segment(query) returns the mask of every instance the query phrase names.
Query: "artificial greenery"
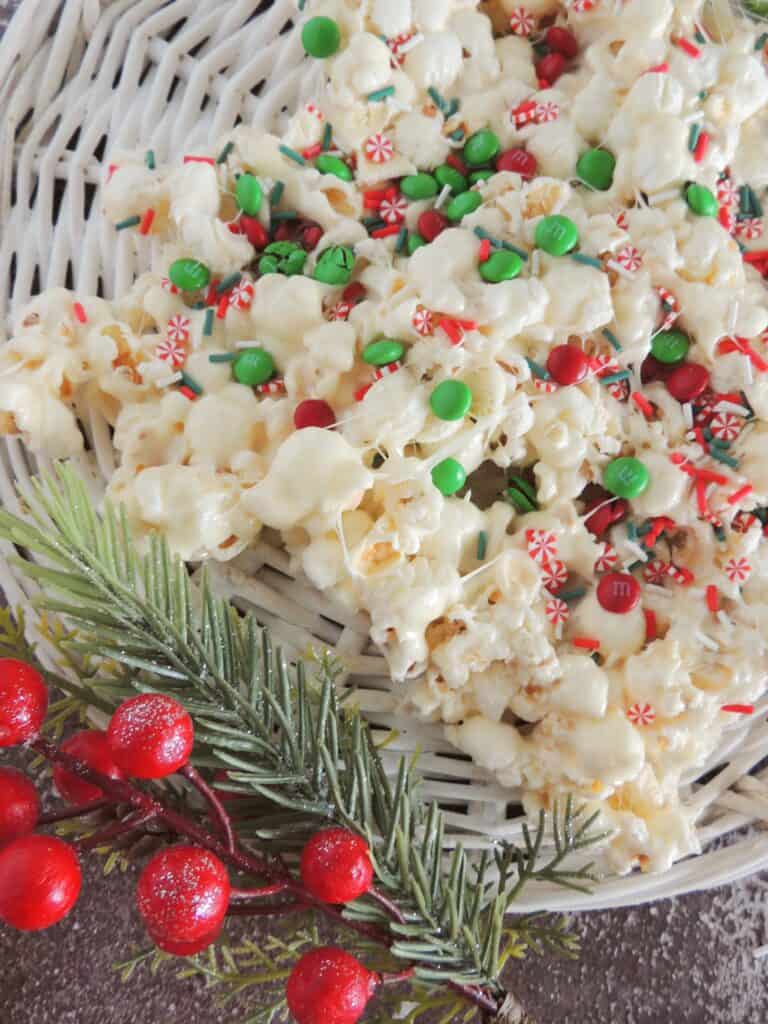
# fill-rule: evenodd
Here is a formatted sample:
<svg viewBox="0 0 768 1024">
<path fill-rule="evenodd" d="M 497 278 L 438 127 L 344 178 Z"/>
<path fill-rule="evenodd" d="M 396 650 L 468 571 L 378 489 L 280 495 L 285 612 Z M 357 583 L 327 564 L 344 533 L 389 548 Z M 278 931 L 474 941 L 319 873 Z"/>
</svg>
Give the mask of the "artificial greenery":
<svg viewBox="0 0 768 1024">
<path fill-rule="evenodd" d="M 582 891 L 593 880 L 589 865 L 571 869 L 565 859 L 602 838 L 591 833 L 595 816 L 586 819 L 568 802 L 549 817 L 555 853 L 541 859 L 546 827 L 543 811 L 533 833 L 523 827 L 523 845 L 501 842 L 474 860 L 460 844 L 447 852 L 442 810 L 421 800 L 415 761 L 402 758 L 395 777 L 388 776 L 368 725 L 337 690 L 338 665 L 327 652 L 289 666 L 254 618 L 215 596 L 203 572 L 200 588 L 194 588 L 185 565 L 170 554 L 164 539 L 153 535 L 143 555 L 134 543 L 124 513 L 106 504 L 98 515 L 82 481 L 67 467 L 59 466 L 55 476 L 35 482 L 22 518 L 0 508 L 0 536 L 17 546 L 16 564 L 42 587 L 34 602 L 43 614 L 42 634 L 66 660 L 62 673 L 46 674 L 66 695 L 54 709 L 54 728 L 60 729 L 66 716 L 95 708 L 108 714 L 135 690 L 167 692 L 183 703 L 196 722 L 195 766 L 203 770 L 226 769 L 226 788 L 241 797 L 228 805 L 239 837 L 283 855 L 297 849 L 318 826 L 332 822 L 362 832 L 371 848 L 380 899 L 365 897 L 345 907 L 344 917 L 386 936 L 390 955 L 414 969 L 421 1007 L 433 999 L 455 1001 L 459 987 L 482 993 L 488 1005 L 499 1006 L 504 996 L 499 977 L 506 960 L 532 949 L 569 955 L 575 947 L 561 920 L 507 915 L 515 898 L 527 881 L 543 880 Z M 14 623 L 7 613 L 0 620 L 0 654 L 33 658 L 21 621 Z M 193 968 L 236 987 L 249 970 L 236 953 L 223 953 L 226 971 L 197 959 Z"/>
</svg>

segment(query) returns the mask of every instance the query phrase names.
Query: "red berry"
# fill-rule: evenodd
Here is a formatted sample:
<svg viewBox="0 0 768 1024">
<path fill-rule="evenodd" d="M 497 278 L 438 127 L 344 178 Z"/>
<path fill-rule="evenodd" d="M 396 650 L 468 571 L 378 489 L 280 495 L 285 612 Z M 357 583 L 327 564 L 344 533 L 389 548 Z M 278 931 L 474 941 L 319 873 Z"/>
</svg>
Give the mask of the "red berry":
<svg viewBox="0 0 768 1024">
<path fill-rule="evenodd" d="M 36 788 L 30 779 L 21 772 L 9 767 L 0 767 L 0 847 L 33 831 L 38 820 L 40 809 L 40 801 Z"/>
<path fill-rule="evenodd" d="M 341 828 L 328 828 L 313 835 L 306 844 L 302 853 L 300 871 L 303 883 L 313 896 L 328 903 L 337 904 L 350 902 L 370 890 L 373 878 L 373 871 L 368 844 L 363 838 L 351 831 Z"/>
<path fill-rule="evenodd" d="M 571 59 L 577 56 L 579 49 L 579 45 L 577 40 L 573 33 L 566 29 L 558 26 L 552 26 L 547 31 L 545 38 L 546 43 L 551 51 L 560 54 L 566 58 Z"/>
<path fill-rule="evenodd" d="M 530 180 L 536 175 L 538 166 L 535 157 L 524 149 L 519 147 L 515 147 L 504 151 L 496 158 L 495 165 L 497 171 L 509 171 L 518 173 L 525 180 Z"/>
<path fill-rule="evenodd" d="M 3 658 L 0 662 L 0 748 L 18 745 L 31 739 L 38 734 L 43 723 L 48 705 L 48 692 L 42 677 L 31 665 L 17 659 Z"/>
<path fill-rule="evenodd" d="M 309 427 L 327 428 L 332 426 L 336 421 L 336 416 L 330 405 L 322 399 L 308 399 L 299 403 L 294 412 L 294 424 L 297 430 Z"/>
<path fill-rule="evenodd" d="M 266 229 L 257 218 L 243 213 L 237 222 L 240 226 L 241 232 L 245 235 L 250 243 L 258 250 L 264 249 L 269 242 L 269 235 Z"/>
<path fill-rule="evenodd" d="M 194 743 L 194 728 L 190 716 L 178 702 L 163 694 L 143 694 L 122 702 L 112 717 L 106 734 L 114 762 L 128 775 L 145 779 L 162 778 L 177 771 L 187 763 Z"/>
<path fill-rule="evenodd" d="M 564 72 L 566 70 L 567 64 L 565 57 L 559 53 L 550 53 L 545 56 L 536 62 L 536 72 L 539 79 L 544 80 L 551 85 L 555 83 Z"/>
<path fill-rule="evenodd" d="M 597 599 L 603 609 L 614 614 L 625 614 L 634 609 L 640 600 L 641 592 L 639 583 L 632 574 L 615 572 L 606 574 L 601 578 L 597 588 Z"/>
<path fill-rule="evenodd" d="M 427 243 L 431 242 L 448 227 L 448 220 L 443 214 L 436 210 L 432 209 L 423 212 L 418 218 L 417 227 L 419 235 L 424 238 Z"/>
<path fill-rule="evenodd" d="M 656 381 L 663 381 L 667 379 L 673 371 L 674 367 L 669 364 L 665 364 L 656 359 L 654 356 L 649 354 L 643 361 L 641 365 L 641 382 L 644 384 Z"/>
<path fill-rule="evenodd" d="M 286 995 L 289 1010 L 298 1024 L 355 1024 L 361 1017 L 380 980 L 378 975 L 367 970 L 357 959 L 340 948 L 329 946 L 313 950 L 303 955 L 295 965 L 287 982 Z"/>
<path fill-rule="evenodd" d="M 596 538 L 600 538 L 613 525 L 624 519 L 629 511 L 628 503 L 623 499 L 617 499 L 611 500 L 609 493 L 605 492 L 603 496 L 599 497 L 588 504 L 586 509 L 585 526 Z"/>
<path fill-rule="evenodd" d="M 90 768 L 112 779 L 119 780 L 124 778 L 124 774 L 114 761 L 106 733 L 99 730 L 84 730 L 74 735 L 62 744 L 61 751 L 82 762 Z M 74 805 L 83 805 L 100 800 L 103 796 L 103 791 L 97 786 L 84 780 L 60 764 L 55 764 L 53 768 L 53 779 L 57 790 L 63 799 Z"/>
<path fill-rule="evenodd" d="M 342 293 L 342 300 L 354 305 L 362 301 L 366 298 L 366 290 L 364 285 L 360 281 L 355 281 L 347 285 Z"/>
<path fill-rule="evenodd" d="M 673 369 L 665 383 L 670 394 L 681 403 L 692 402 L 706 390 L 710 381 L 710 373 L 703 365 L 692 363 L 683 363 Z"/>
<path fill-rule="evenodd" d="M 551 376 L 558 384 L 565 385 L 577 384 L 585 379 L 589 371 L 589 360 L 585 353 L 576 345 L 568 344 L 563 344 L 553 347 L 548 356 L 546 366 Z"/>
<path fill-rule="evenodd" d="M 207 939 L 206 946 L 215 939 L 222 926 L 230 898 L 230 881 L 225 866 L 215 855 L 204 849 L 187 845 L 181 845 L 158 851 L 142 871 L 137 888 L 137 906 L 147 929 L 156 943 L 192 945 Z"/>
<path fill-rule="evenodd" d="M 59 922 L 72 908 L 77 900 L 81 885 L 81 872 L 77 855 L 72 847 L 57 837 L 35 834 L 16 839 L 0 851 L 0 919 L 18 930 L 31 931 L 45 929 Z"/>
</svg>

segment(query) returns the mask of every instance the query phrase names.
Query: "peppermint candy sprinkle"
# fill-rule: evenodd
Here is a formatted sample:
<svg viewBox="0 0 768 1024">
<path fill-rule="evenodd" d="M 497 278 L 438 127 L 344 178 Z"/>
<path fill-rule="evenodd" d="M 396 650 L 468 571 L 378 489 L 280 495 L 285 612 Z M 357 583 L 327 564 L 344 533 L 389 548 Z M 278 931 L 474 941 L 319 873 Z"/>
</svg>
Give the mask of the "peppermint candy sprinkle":
<svg viewBox="0 0 768 1024">
<path fill-rule="evenodd" d="M 609 571 L 612 567 L 616 565 L 618 561 L 618 555 L 612 545 L 606 542 L 603 542 L 601 553 L 595 562 L 593 570 L 597 573 L 601 573 Z"/>
<path fill-rule="evenodd" d="M 643 577 L 646 583 L 662 585 L 669 574 L 669 563 L 659 560 L 653 560 L 645 565 L 643 569 Z"/>
<path fill-rule="evenodd" d="M 381 133 L 375 133 L 366 140 L 364 150 L 367 159 L 374 163 L 383 163 L 391 160 L 394 154 L 394 148 L 391 140 L 385 135 Z"/>
<path fill-rule="evenodd" d="M 337 303 L 328 311 L 327 318 L 330 321 L 347 321 L 353 308 L 351 303 L 342 300 Z"/>
<path fill-rule="evenodd" d="M 553 559 L 546 562 L 542 567 L 542 580 L 544 587 L 552 593 L 558 591 L 568 579 L 568 572 L 567 568 L 563 562 L 557 559 Z"/>
<path fill-rule="evenodd" d="M 725 571 L 726 575 L 731 582 L 741 583 L 747 580 L 752 571 L 752 567 L 745 557 L 735 558 L 729 560 L 725 566 Z"/>
<path fill-rule="evenodd" d="M 638 726 L 646 726 L 652 724 L 656 717 L 656 713 L 652 705 L 648 703 L 635 703 L 626 712 L 627 717 L 632 724 Z"/>
<path fill-rule="evenodd" d="M 163 277 L 160 281 L 162 289 L 173 294 L 178 294 L 179 292 L 178 288 L 167 278 Z"/>
<path fill-rule="evenodd" d="M 286 394 L 286 386 L 284 380 L 281 378 L 277 377 L 256 386 L 256 392 L 264 394 Z"/>
<path fill-rule="evenodd" d="M 640 252 L 635 246 L 627 245 L 616 254 L 616 261 L 623 267 L 630 272 L 634 272 L 640 269 L 642 265 L 642 257 Z"/>
<path fill-rule="evenodd" d="M 550 101 L 537 104 L 535 110 L 535 123 L 540 124 L 552 122 L 556 121 L 559 117 L 560 109 L 558 104 Z"/>
<path fill-rule="evenodd" d="M 559 598 L 554 597 L 547 602 L 545 609 L 546 618 L 555 626 L 564 624 L 568 619 L 570 615 L 570 611 L 569 607 L 565 601 Z"/>
<path fill-rule="evenodd" d="M 735 229 L 737 235 L 746 239 L 751 240 L 762 237 L 764 230 L 763 220 L 759 218 L 750 218 L 736 222 Z"/>
<path fill-rule="evenodd" d="M 717 439 L 730 442 L 737 439 L 741 431 L 743 424 L 741 418 L 732 413 L 724 412 L 718 412 L 710 421 L 709 428 L 713 436 Z"/>
<path fill-rule="evenodd" d="M 252 282 L 248 281 L 241 281 L 233 288 L 228 297 L 229 306 L 242 311 L 249 309 L 252 304 L 254 297 L 254 286 Z"/>
<path fill-rule="evenodd" d="M 158 344 L 155 350 L 155 354 L 156 358 L 168 363 L 174 370 L 184 365 L 186 358 L 186 350 L 183 344 L 170 338 L 167 338 Z"/>
<path fill-rule="evenodd" d="M 534 377 L 533 380 L 533 384 L 535 388 L 548 394 L 553 393 L 558 389 L 558 385 L 553 380 Z"/>
<path fill-rule="evenodd" d="M 540 564 L 544 564 L 557 555 L 557 542 L 555 533 L 551 531 L 540 529 L 526 529 L 526 539 L 529 557 Z"/>
<path fill-rule="evenodd" d="M 734 205 L 738 199 L 738 194 L 733 182 L 730 178 L 726 177 L 717 182 L 717 198 L 720 205 L 729 207 Z"/>
<path fill-rule="evenodd" d="M 531 13 L 524 7 L 520 6 L 511 12 L 509 21 L 511 30 L 516 36 L 527 37 L 533 32 L 535 25 L 535 20 Z"/>
<path fill-rule="evenodd" d="M 434 318 L 432 312 L 424 307 L 419 306 L 414 313 L 412 319 L 412 324 L 417 333 L 422 336 L 428 336 L 433 333 L 434 325 Z"/>
<path fill-rule="evenodd" d="M 166 329 L 166 335 L 167 339 L 173 342 L 185 342 L 189 339 L 191 320 L 177 313 L 168 323 Z"/>
<path fill-rule="evenodd" d="M 388 224 L 399 224 L 403 222 L 408 208 L 407 200 L 401 194 L 392 198 L 387 197 L 383 199 L 379 207 L 379 216 Z"/>
</svg>

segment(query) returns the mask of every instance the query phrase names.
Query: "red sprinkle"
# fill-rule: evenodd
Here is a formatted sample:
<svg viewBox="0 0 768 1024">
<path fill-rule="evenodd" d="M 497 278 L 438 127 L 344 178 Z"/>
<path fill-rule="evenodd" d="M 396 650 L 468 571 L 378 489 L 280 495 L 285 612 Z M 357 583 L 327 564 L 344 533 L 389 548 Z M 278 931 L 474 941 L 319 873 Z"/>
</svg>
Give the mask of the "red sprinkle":
<svg viewBox="0 0 768 1024">
<path fill-rule="evenodd" d="M 438 327 L 441 328 L 448 337 L 453 345 L 458 345 L 462 343 L 464 338 L 464 330 L 460 322 L 452 318 L 442 317 L 438 322 Z"/>
<path fill-rule="evenodd" d="M 653 405 L 645 396 L 638 392 L 633 392 L 631 398 L 635 405 L 641 410 L 645 417 L 649 420 L 653 419 L 655 415 L 655 411 Z"/>
<path fill-rule="evenodd" d="M 689 56 L 698 59 L 701 55 L 701 50 L 696 46 L 694 44 L 683 38 L 676 38 L 672 40 L 674 44 Z"/>
<path fill-rule="evenodd" d="M 692 430 L 697 441 L 705 453 L 709 454 L 709 447 L 705 438 L 703 428 L 700 426 L 695 426 Z"/>
<path fill-rule="evenodd" d="M 730 712 L 749 715 L 753 714 L 755 709 L 753 704 L 727 704 L 720 707 L 723 712 Z"/>
<path fill-rule="evenodd" d="M 371 238 L 380 238 L 387 237 L 399 234 L 403 226 L 402 224 L 393 224 L 374 230 L 371 234 Z"/>
<path fill-rule="evenodd" d="M 643 545 L 648 548 L 652 548 L 655 544 L 659 537 L 665 530 L 674 528 L 676 524 L 673 519 L 663 516 L 653 518 L 651 528 L 642 540 Z"/>
<path fill-rule="evenodd" d="M 322 143 L 318 142 L 302 150 L 301 154 L 306 160 L 311 160 L 317 157 L 322 151 Z"/>
<path fill-rule="evenodd" d="M 491 253 L 491 242 L 487 239 L 483 239 L 480 245 L 478 253 L 478 261 L 482 263 L 487 261 L 490 257 Z"/>
<path fill-rule="evenodd" d="M 364 300 L 366 296 L 366 291 L 365 287 L 360 281 L 352 282 L 346 287 L 342 293 L 342 300 L 349 303 L 356 304 Z"/>
<path fill-rule="evenodd" d="M 75 302 L 73 305 L 73 311 L 76 318 L 79 322 L 84 324 L 88 322 L 88 318 L 83 305 L 79 302 Z"/>
<path fill-rule="evenodd" d="M 183 159 L 184 164 L 193 163 L 201 163 L 208 164 L 211 166 L 215 166 L 215 162 L 213 158 L 207 157 L 185 155 Z"/>
<path fill-rule="evenodd" d="M 746 338 L 738 337 L 724 339 L 719 342 L 717 348 L 719 354 L 725 354 L 735 352 L 740 352 L 748 357 L 756 369 L 760 372 L 764 372 L 768 371 L 768 364 L 754 350 Z"/>
<path fill-rule="evenodd" d="M 362 401 L 367 393 L 376 381 L 371 381 L 366 384 L 354 392 L 354 398 L 356 402 Z"/>
<path fill-rule="evenodd" d="M 388 197 L 388 190 L 383 189 L 377 190 L 370 190 L 363 193 L 363 205 L 365 209 L 378 210 L 383 200 Z"/>
<path fill-rule="evenodd" d="M 143 235 L 147 235 L 151 229 L 155 216 L 155 210 L 150 208 L 144 214 L 139 226 L 139 233 Z"/>
<path fill-rule="evenodd" d="M 188 400 L 192 401 L 196 400 L 197 396 L 193 390 L 185 385 L 178 389 L 179 393 L 185 396 Z"/>
<path fill-rule="evenodd" d="M 108 172 L 106 180 L 107 184 L 110 181 L 113 175 L 117 170 L 119 165 L 113 164 L 108 165 Z"/>
<path fill-rule="evenodd" d="M 656 616 L 654 611 L 650 609 L 643 609 L 646 628 L 646 643 L 649 643 L 656 639 L 658 635 L 657 622 Z"/>
<path fill-rule="evenodd" d="M 710 140 L 709 134 L 705 132 L 701 132 L 697 142 L 693 154 L 695 162 L 702 162 L 704 159 L 708 151 Z"/>
<path fill-rule="evenodd" d="M 597 651 L 600 647 L 600 643 L 597 639 L 585 636 L 583 637 L 574 637 L 572 641 L 573 646 L 575 647 L 592 651 Z"/>
<path fill-rule="evenodd" d="M 730 505 L 738 504 L 741 500 L 749 495 L 755 489 L 751 483 L 748 483 L 743 486 L 731 494 L 727 499 L 727 503 Z"/>
<path fill-rule="evenodd" d="M 216 305 L 218 301 L 218 297 L 216 291 L 219 283 L 219 279 L 212 279 L 209 285 L 204 302 L 208 306 Z"/>
<path fill-rule="evenodd" d="M 708 609 L 714 614 L 718 613 L 720 596 L 717 586 L 711 584 L 706 587 L 706 601 Z"/>
<path fill-rule="evenodd" d="M 708 514 L 709 510 L 706 493 L 707 491 L 707 483 L 703 480 L 697 479 L 695 483 L 695 488 L 698 510 L 704 516 Z"/>
<path fill-rule="evenodd" d="M 669 66 L 667 62 L 664 62 L 657 65 L 651 67 L 647 69 L 646 73 L 667 73 L 669 70 Z"/>
<path fill-rule="evenodd" d="M 229 303 L 229 297 L 227 293 L 219 299 L 216 313 L 217 319 L 221 320 L 225 319 Z"/>
<path fill-rule="evenodd" d="M 752 250 L 750 251 L 745 251 L 742 255 L 743 260 L 748 263 L 759 263 L 765 260 L 768 260 L 768 250 Z"/>
</svg>

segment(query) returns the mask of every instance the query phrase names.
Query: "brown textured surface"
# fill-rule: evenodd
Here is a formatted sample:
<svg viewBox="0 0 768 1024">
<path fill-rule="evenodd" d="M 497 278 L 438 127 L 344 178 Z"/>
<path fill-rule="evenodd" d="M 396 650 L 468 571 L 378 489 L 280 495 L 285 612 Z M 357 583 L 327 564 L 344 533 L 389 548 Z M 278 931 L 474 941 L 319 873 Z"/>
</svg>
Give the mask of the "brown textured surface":
<svg viewBox="0 0 768 1024">
<path fill-rule="evenodd" d="M 768 941 L 768 885 L 757 880 L 632 910 L 583 915 L 574 923 L 585 947 L 581 959 L 574 963 L 530 960 L 511 969 L 509 982 L 540 1024 L 762 1024 L 768 1017 L 768 961 L 754 962 L 751 949 Z M 133 949 L 147 945 L 132 905 L 135 874 L 104 876 L 94 858 L 86 863 L 84 891 L 74 913 L 54 929 L 40 934 L 19 934 L 0 926 L 0 1024 L 236 1024 L 248 1017 L 243 1004 L 217 1008 L 213 993 L 194 981 L 177 981 L 168 967 L 153 977 L 143 973 L 124 986 L 111 967 Z M 0 34 L 15 3 L 0 2 Z M 46 4 L 54 0 L 27 0 Z"/>
</svg>

